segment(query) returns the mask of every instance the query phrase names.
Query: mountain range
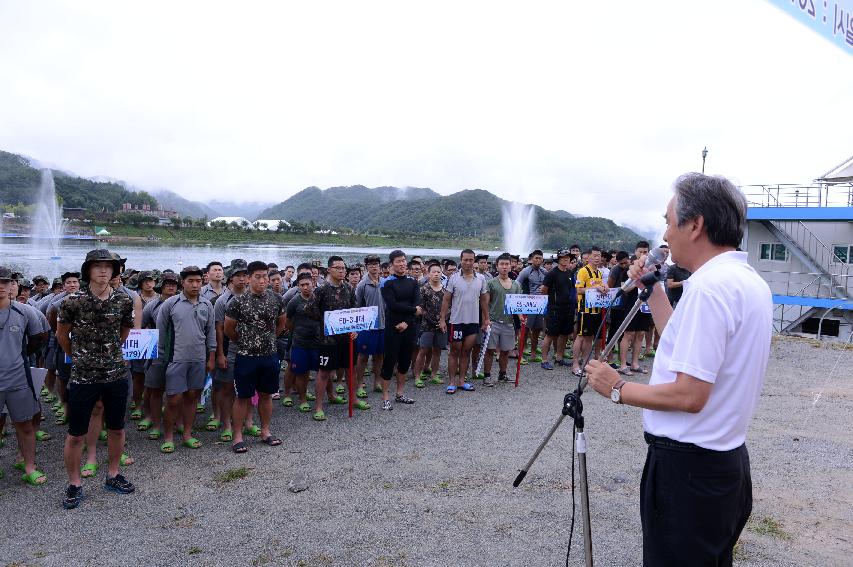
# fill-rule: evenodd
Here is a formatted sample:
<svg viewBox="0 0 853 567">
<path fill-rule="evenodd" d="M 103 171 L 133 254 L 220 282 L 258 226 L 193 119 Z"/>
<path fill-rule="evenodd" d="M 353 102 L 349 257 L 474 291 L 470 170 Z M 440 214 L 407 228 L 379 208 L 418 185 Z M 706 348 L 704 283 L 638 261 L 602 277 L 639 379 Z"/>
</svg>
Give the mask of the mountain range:
<svg viewBox="0 0 853 567">
<path fill-rule="evenodd" d="M 181 216 L 212 219 L 218 216 L 240 216 L 250 219 L 279 219 L 337 229 L 349 229 L 364 233 L 401 233 L 428 236 L 457 236 L 500 237 L 503 211 L 508 202 L 485 190 L 479 189 L 464 190 L 448 195 L 442 195 L 428 188 L 367 187 L 360 185 L 327 188 L 308 187 L 279 203 L 239 203 L 215 200 L 205 203 L 189 200 L 165 188 L 152 192 L 136 190 L 124 182 L 102 178 L 86 179 L 53 169 L 56 191 L 64 206 L 111 212 L 120 210 L 123 202 L 178 211 Z M 641 237 L 636 231 L 600 217 L 580 217 L 564 210 L 551 211 L 535 205 L 537 242 L 544 248 L 553 249 L 577 243 L 584 247 L 595 244 L 605 247 L 631 249 Z M 40 180 L 40 172 L 23 156 L 0 151 L 0 204 L 31 204 Z"/>
</svg>

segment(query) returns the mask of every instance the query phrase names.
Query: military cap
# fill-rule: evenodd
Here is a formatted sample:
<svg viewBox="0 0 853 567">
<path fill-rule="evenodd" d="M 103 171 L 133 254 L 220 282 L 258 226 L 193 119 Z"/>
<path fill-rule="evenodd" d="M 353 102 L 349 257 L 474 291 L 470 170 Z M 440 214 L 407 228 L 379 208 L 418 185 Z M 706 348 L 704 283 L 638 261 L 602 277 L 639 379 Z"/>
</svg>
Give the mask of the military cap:
<svg viewBox="0 0 853 567">
<path fill-rule="evenodd" d="M 203 272 L 202 268 L 194 265 L 189 265 L 191 266 L 187 266 L 181 270 L 180 275 L 181 279 L 184 279 L 192 275 L 198 275 L 199 277 L 203 277 Z"/>
<path fill-rule="evenodd" d="M 97 249 L 88 252 L 82 265 L 80 271 L 83 281 L 88 282 L 89 280 L 89 269 L 91 264 L 95 262 L 111 262 L 113 266 L 113 273 L 112 277 L 114 277 L 121 272 L 121 259 L 117 254 L 111 253 L 105 249 Z"/>
<path fill-rule="evenodd" d="M 11 270 L 7 267 L 3 266 L 0 266 L 0 280 L 6 281 L 10 281 L 12 278 L 12 274 Z"/>
<path fill-rule="evenodd" d="M 80 273 L 78 272 L 64 272 L 60 277 L 60 281 L 64 284 L 65 281 L 70 278 L 75 278 L 80 279 Z"/>
<path fill-rule="evenodd" d="M 248 272 L 248 263 L 243 259 L 232 259 L 229 267 L 231 270 L 231 274 L 232 276 L 240 272 Z"/>
<path fill-rule="evenodd" d="M 35 276 L 34 276 L 32 280 L 34 284 L 39 284 L 37 283 L 42 282 L 49 285 L 50 281 L 46 276 L 40 274 Z"/>
</svg>

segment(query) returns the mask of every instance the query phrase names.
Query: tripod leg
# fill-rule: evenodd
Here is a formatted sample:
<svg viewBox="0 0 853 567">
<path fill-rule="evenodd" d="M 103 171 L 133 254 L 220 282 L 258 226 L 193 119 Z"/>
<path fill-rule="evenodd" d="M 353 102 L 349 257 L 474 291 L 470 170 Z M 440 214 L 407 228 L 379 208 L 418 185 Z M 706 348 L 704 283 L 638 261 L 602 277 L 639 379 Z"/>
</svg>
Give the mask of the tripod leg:
<svg viewBox="0 0 853 567">
<path fill-rule="evenodd" d="M 584 530 L 584 538 L 585 566 L 592 567 L 593 563 L 590 510 L 589 505 L 589 498 L 586 453 L 586 441 L 584 432 L 581 428 L 576 435 L 576 448 L 578 456 L 579 478 L 579 484 L 581 499 L 581 507 Z"/>
<path fill-rule="evenodd" d="M 520 471 L 513 483 L 513 487 L 518 487 L 525 477 L 530 468 L 556 431 L 565 417 L 565 414 L 562 414 L 554 424 L 544 438 L 528 462 Z"/>
</svg>

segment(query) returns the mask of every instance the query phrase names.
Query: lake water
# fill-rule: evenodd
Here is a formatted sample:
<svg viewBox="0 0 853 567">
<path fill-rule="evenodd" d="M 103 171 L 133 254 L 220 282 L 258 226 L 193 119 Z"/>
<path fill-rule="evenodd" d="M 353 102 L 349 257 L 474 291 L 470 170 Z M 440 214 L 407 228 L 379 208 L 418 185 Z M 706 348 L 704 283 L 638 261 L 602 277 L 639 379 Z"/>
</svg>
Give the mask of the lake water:
<svg viewBox="0 0 853 567">
<path fill-rule="evenodd" d="M 259 260 L 276 263 L 282 268 L 287 265 L 295 266 L 302 262 L 318 260 L 325 266 L 329 255 L 339 255 L 349 264 L 361 263 L 368 253 L 378 254 L 382 260 L 386 261 L 391 248 L 345 247 L 316 245 L 294 246 L 259 244 L 245 244 L 221 246 L 199 245 L 167 245 L 156 243 L 124 244 L 107 244 L 96 241 L 62 241 L 59 250 L 59 260 L 50 259 L 51 252 L 45 249 L 37 251 L 28 240 L 0 238 L 0 265 L 9 267 L 14 271 L 19 271 L 29 277 L 40 273 L 52 278 L 66 271 L 78 271 L 87 252 L 92 249 L 105 247 L 127 259 L 127 267 L 141 270 L 171 268 L 178 272 L 183 266 L 196 265 L 203 267 L 210 261 L 217 260 L 226 265 L 234 258 L 241 258 L 247 261 Z M 402 248 L 409 255 L 419 255 L 425 258 L 458 258 L 460 250 L 416 248 Z"/>
</svg>

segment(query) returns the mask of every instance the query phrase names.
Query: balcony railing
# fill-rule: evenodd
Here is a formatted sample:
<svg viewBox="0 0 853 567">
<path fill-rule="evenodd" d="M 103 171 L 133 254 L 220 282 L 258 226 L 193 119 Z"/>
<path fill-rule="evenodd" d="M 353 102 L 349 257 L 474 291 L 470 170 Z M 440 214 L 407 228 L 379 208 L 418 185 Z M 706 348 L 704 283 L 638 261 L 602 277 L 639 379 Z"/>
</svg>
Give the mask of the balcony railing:
<svg viewBox="0 0 853 567">
<path fill-rule="evenodd" d="M 754 185 L 745 185 L 740 187 L 744 194 L 750 207 L 853 207 L 853 182 L 843 183 L 806 185 L 790 184 Z"/>
</svg>

